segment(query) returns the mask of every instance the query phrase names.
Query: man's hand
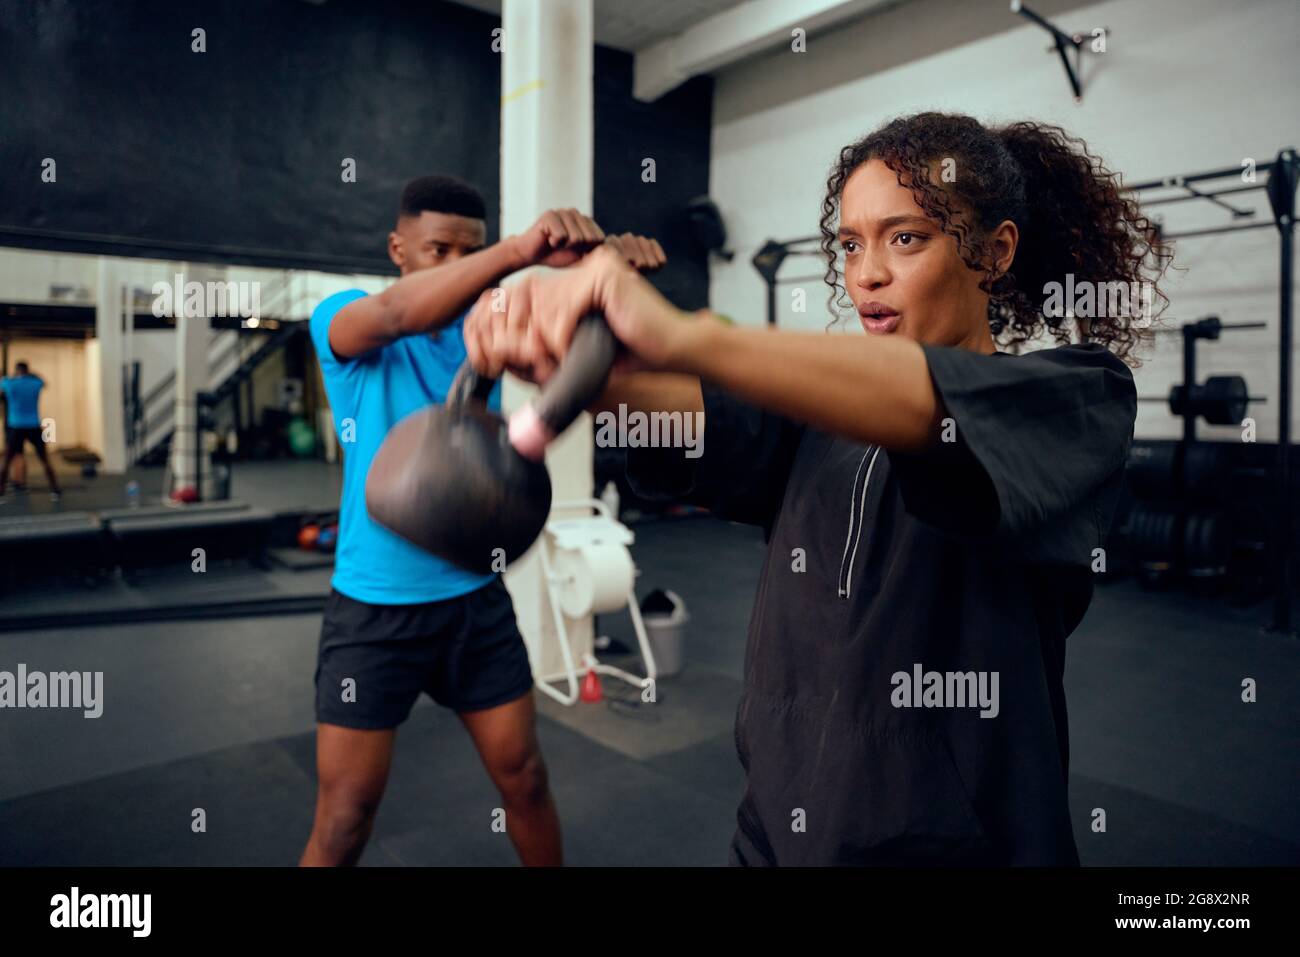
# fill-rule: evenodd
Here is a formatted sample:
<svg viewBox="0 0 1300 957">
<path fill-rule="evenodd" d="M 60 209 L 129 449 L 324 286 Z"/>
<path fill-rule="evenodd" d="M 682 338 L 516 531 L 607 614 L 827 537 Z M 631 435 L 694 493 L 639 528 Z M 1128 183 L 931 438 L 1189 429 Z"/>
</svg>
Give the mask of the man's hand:
<svg viewBox="0 0 1300 957">
<path fill-rule="evenodd" d="M 602 229 L 589 217 L 573 209 L 553 209 L 546 212 L 525 232 L 510 239 L 525 266 L 538 265 L 554 267 L 565 267 L 575 264 L 589 251 L 602 243 L 606 238 Z"/>
<path fill-rule="evenodd" d="M 612 247 L 619 253 L 624 256 L 632 267 L 643 273 L 656 271 L 666 265 L 666 254 L 657 240 L 628 232 L 617 235 L 610 235 L 605 238 L 604 244 Z"/>
</svg>

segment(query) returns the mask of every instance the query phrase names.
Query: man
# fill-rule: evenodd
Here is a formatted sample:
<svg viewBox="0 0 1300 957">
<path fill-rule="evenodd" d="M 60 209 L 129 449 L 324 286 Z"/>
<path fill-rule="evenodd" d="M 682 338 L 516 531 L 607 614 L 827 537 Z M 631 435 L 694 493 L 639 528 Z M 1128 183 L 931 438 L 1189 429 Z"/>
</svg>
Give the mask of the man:
<svg viewBox="0 0 1300 957">
<path fill-rule="evenodd" d="M 535 265 L 567 267 L 607 239 L 594 221 L 572 209 L 550 210 L 526 231 L 486 247 L 485 203 L 476 189 L 448 176 L 427 176 L 407 184 L 387 249 L 402 278 L 377 296 L 353 289 L 327 298 L 315 310 L 309 324 L 344 455 L 344 479 L 335 572 L 322 626 L 316 677 L 318 797 L 313 828 L 300 865 L 355 864 L 364 849 L 387 780 L 395 734 L 421 692 L 458 713 L 501 797 L 509 837 L 525 865 L 559 865 L 562 859 L 559 823 L 536 737 L 531 670 L 509 596 L 499 576 L 472 574 L 426 553 L 371 521 L 365 509 L 364 485 L 369 466 L 388 431 L 403 417 L 442 400 L 466 355 L 461 330 L 464 314 L 480 293 L 516 270 Z M 663 265 L 663 251 L 653 241 L 624 236 L 611 242 L 639 269 Z M 494 388 L 488 405 L 500 407 L 500 385 Z M 482 823 L 489 828 L 492 818 L 485 808 Z"/>
<path fill-rule="evenodd" d="M 61 490 L 47 453 L 42 432 L 39 411 L 39 396 L 45 384 L 40 377 L 30 373 L 27 362 L 21 360 L 15 364 L 15 376 L 0 378 L 0 389 L 6 401 L 6 443 L 4 463 L 0 471 L 0 504 L 4 503 L 10 467 L 22 457 L 24 442 L 31 442 L 43 467 L 49 483 L 51 500 L 58 501 L 61 497 Z M 22 474 L 25 479 L 25 469 Z"/>
</svg>

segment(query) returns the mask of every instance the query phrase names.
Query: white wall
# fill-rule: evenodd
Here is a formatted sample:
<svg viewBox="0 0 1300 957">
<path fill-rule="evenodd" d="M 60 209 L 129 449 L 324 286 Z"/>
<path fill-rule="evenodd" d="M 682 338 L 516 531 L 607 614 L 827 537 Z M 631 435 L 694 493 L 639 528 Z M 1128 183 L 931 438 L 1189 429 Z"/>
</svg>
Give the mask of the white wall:
<svg viewBox="0 0 1300 957">
<path fill-rule="evenodd" d="M 716 85 L 710 192 L 723 212 L 737 258 L 712 265 L 711 306 L 745 324 L 764 322 L 766 288 L 748 260 L 763 241 L 815 234 L 825 179 L 838 150 L 895 115 L 930 109 L 965 112 L 991 122 L 1028 118 L 1058 123 L 1082 138 L 1129 182 L 1238 165 L 1244 157 L 1268 161 L 1284 146 L 1300 145 L 1299 70 L 1300 5 L 1293 0 L 1117 0 L 1092 6 L 1034 3 L 1066 30 L 1088 33 L 1095 25 L 1111 28 L 1107 53 L 1087 60 L 1083 104 L 1075 105 L 1057 56 L 1047 54 L 1047 33 L 1008 13 L 1005 0 L 916 0 L 810 40 L 804 55 L 783 49 L 720 74 Z M 1278 238 L 1275 229 L 1183 241 L 1175 252 L 1186 273 L 1172 272 L 1165 288 L 1172 301 L 1165 317 L 1175 323 L 1217 312 L 1227 321 L 1265 320 L 1270 328 L 1201 345 L 1200 376 L 1233 371 L 1246 376 L 1253 394 L 1277 395 Z M 1181 336 L 1170 335 L 1135 373 L 1140 394 L 1164 394 L 1181 376 Z M 808 308 L 801 316 L 791 312 L 790 285 L 778 294 L 778 323 L 785 328 L 823 329 L 828 321 L 823 284 L 806 282 Z M 1207 203 L 1161 206 L 1169 229 L 1226 224 L 1229 215 Z M 1159 404 L 1141 406 L 1136 431 L 1141 437 L 1176 437 L 1181 425 Z M 1276 438 L 1277 407 L 1252 405 L 1262 441 Z M 789 260 L 781 275 L 820 275 L 820 260 Z M 1234 198 L 1272 219 L 1263 191 Z M 1201 426 L 1203 438 L 1229 438 L 1236 430 Z M 1010 29 L 989 35 L 1000 18 Z M 951 45 L 936 52 L 936 33 Z"/>
</svg>

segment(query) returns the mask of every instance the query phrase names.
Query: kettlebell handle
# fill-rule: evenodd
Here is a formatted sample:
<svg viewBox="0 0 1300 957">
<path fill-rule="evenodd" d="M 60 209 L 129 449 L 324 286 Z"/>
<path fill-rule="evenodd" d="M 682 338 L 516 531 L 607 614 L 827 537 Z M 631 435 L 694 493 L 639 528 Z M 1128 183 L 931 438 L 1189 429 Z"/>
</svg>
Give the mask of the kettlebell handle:
<svg viewBox="0 0 1300 957">
<path fill-rule="evenodd" d="M 602 315 L 591 313 L 583 317 L 576 328 L 568 350 L 554 375 L 541 388 L 533 400 L 516 411 L 509 419 L 509 441 L 522 456 L 540 462 L 548 444 L 568 427 L 603 391 L 619 349 L 619 343 Z"/>
<path fill-rule="evenodd" d="M 509 427 L 510 443 L 524 456 L 535 461 L 542 460 L 546 445 L 565 430 L 603 390 L 617 355 L 619 344 L 602 315 L 591 313 L 580 320 L 568 350 L 554 375 L 541 388 L 533 400 L 511 416 Z M 467 360 L 458 371 L 448 392 L 445 405 L 450 411 L 457 411 L 472 399 L 486 403 L 497 380 L 479 375 Z"/>
<path fill-rule="evenodd" d="M 479 375 L 473 368 L 467 359 L 458 371 L 448 391 L 444 404 L 448 410 L 457 411 L 470 401 L 478 401 L 486 404 L 497 381 L 493 378 Z"/>
</svg>

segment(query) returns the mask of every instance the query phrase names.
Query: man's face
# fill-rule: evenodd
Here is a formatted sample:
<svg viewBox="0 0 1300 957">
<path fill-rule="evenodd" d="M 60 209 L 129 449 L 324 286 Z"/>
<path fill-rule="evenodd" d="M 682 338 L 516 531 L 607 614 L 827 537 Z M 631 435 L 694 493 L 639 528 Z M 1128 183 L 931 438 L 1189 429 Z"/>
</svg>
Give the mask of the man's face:
<svg viewBox="0 0 1300 957">
<path fill-rule="evenodd" d="M 483 220 L 453 214 L 425 211 L 418 216 L 402 216 L 389 236 L 389 255 L 402 275 L 448 263 L 483 248 L 486 237 L 486 226 Z"/>
<path fill-rule="evenodd" d="M 867 334 L 897 334 L 924 344 L 951 345 L 971 344 L 987 337 L 987 295 L 979 287 L 979 274 L 968 268 L 959 255 L 955 239 L 941 230 L 917 204 L 910 190 L 899 184 L 895 172 L 875 158 L 860 166 L 848 179 L 842 192 L 839 239 L 844 258 L 844 284 Z"/>
</svg>

